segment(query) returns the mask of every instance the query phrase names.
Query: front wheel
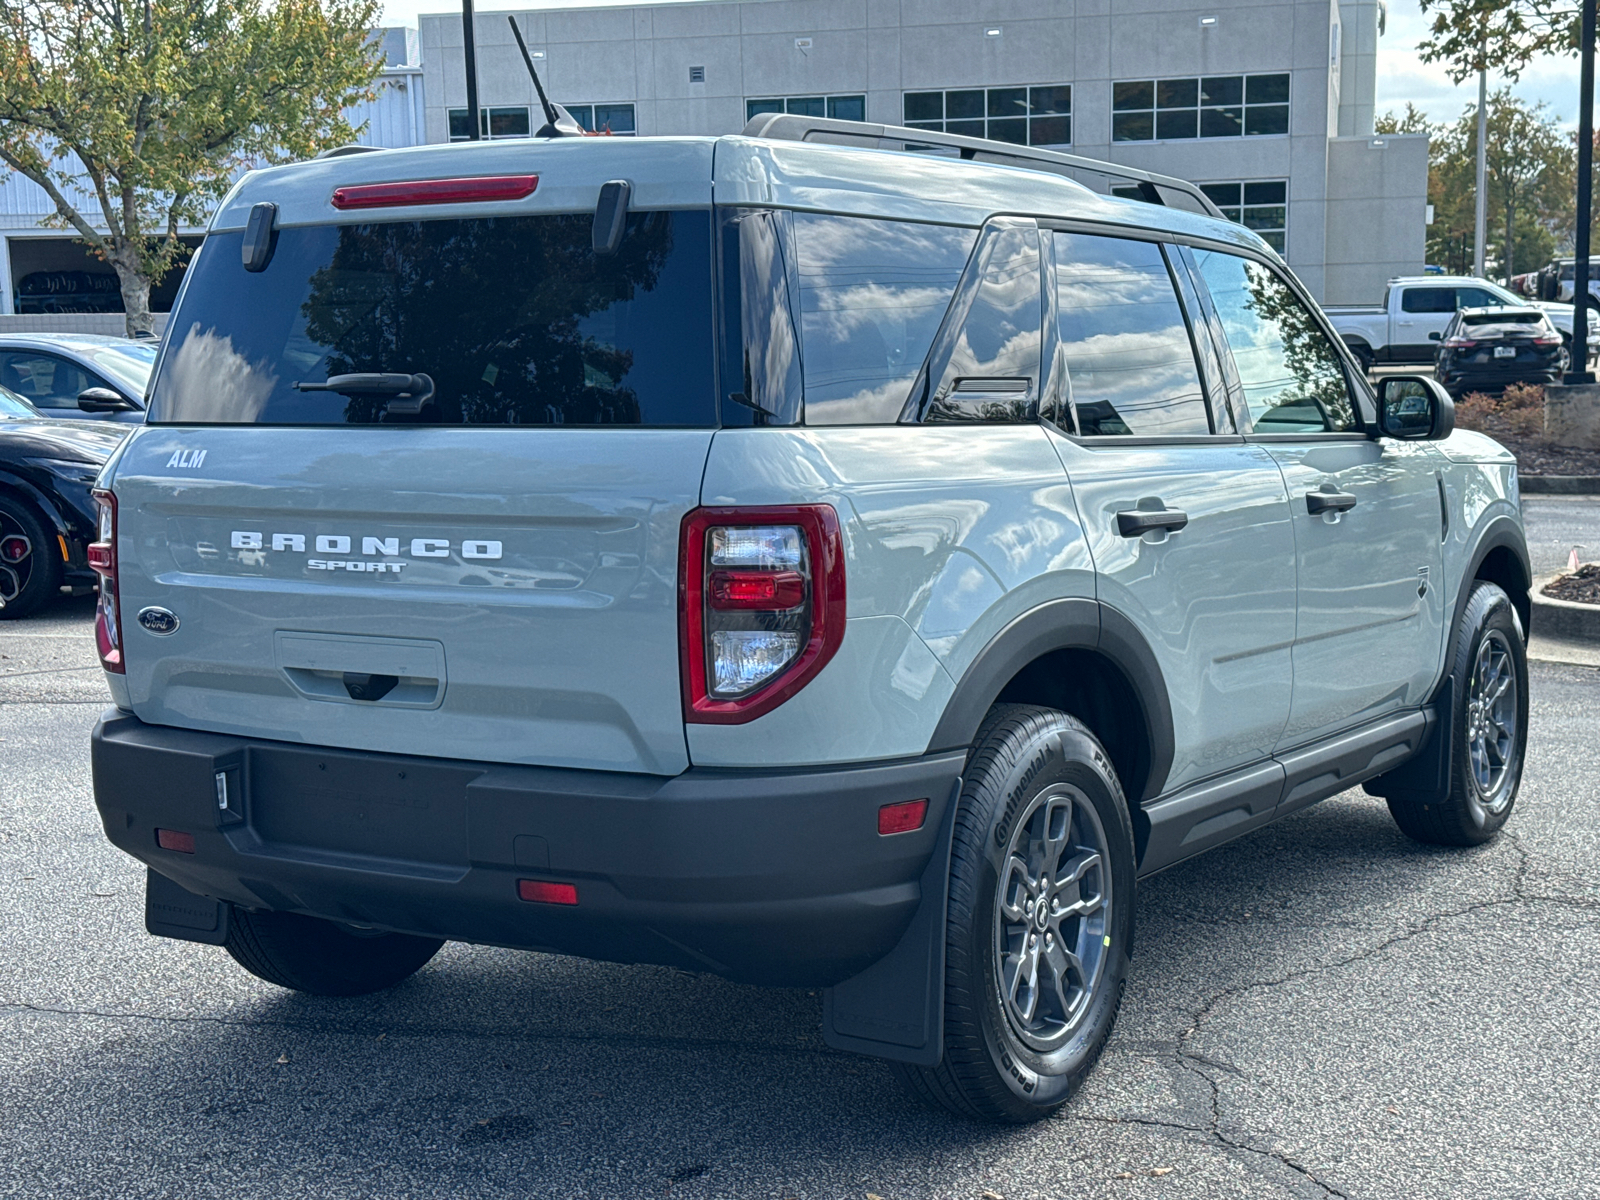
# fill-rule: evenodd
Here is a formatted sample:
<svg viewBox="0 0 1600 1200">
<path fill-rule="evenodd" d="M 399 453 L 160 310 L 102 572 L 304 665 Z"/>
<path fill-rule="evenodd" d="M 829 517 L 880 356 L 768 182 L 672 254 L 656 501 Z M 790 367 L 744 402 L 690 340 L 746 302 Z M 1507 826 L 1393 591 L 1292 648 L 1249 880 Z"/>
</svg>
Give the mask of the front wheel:
<svg viewBox="0 0 1600 1200">
<path fill-rule="evenodd" d="M 1452 703 L 1448 726 L 1434 734 L 1451 738 L 1448 788 L 1434 792 L 1395 791 L 1386 799 L 1392 815 L 1404 834 L 1424 843 L 1461 846 L 1481 844 L 1491 839 L 1508 820 L 1517 796 L 1525 755 L 1529 707 L 1528 674 L 1521 621 L 1507 594 L 1494 583 L 1476 581 L 1454 634 L 1451 656 Z"/>
<path fill-rule="evenodd" d="M 9 494 L 0 494 L 0 619 L 18 619 L 35 612 L 58 594 L 62 575 L 61 562 L 56 553 L 57 539 L 49 533 L 36 510 Z"/>
<path fill-rule="evenodd" d="M 369 933 L 351 929 L 327 920 L 291 913 L 250 911 L 234 908 L 224 948 L 241 966 L 263 980 L 291 990 L 326 996 L 350 996 L 366 994 L 394 986 L 424 966 L 444 944 L 441 940 L 397 933 Z"/>
<path fill-rule="evenodd" d="M 1053 709 L 1000 704 L 986 718 L 969 764 L 955 824 L 946 937 L 945 1043 L 942 1063 L 936 1068 L 897 1067 L 902 1079 L 917 1097 L 968 1117 L 1020 1124 L 1050 1115 L 1075 1093 L 1097 1060 L 1116 1020 L 1131 954 L 1134 890 L 1134 842 L 1129 814 L 1115 770 L 1097 738 L 1077 720 Z"/>
</svg>

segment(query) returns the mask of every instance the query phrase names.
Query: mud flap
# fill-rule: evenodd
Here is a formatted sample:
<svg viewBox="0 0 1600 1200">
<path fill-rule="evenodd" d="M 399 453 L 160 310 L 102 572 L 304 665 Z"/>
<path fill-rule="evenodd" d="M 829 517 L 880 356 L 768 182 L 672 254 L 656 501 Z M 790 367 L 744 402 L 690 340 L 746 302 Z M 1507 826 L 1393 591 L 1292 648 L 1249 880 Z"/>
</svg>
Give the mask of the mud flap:
<svg viewBox="0 0 1600 1200">
<path fill-rule="evenodd" d="M 152 869 L 147 868 L 145 919 L 147 933 L 157 936 L 215 945 L 223 945 L 228 937 L 231 906 L 227 903 L 196 895 Z"/>
<path fill-rule="evenodd" d="M 946 928 L 953 825 L 963 781 L 956 779 L 934 850 L 920 880 L 921 901 L 909 927 L 891 952 L 869 968 L 824 992 L 823 1035 L 825 1043 L 833 1048 L 929 1068 L 937 1066 L 942 1059 Z"/>
<path fill-rule="evenodd" d="M 1428 712 L 1431 727 L 1418 753 L 1398 767 L 1363 784 L 1363 788 L 1370 796 L 1383 797 L 1405 793 L 1442 798 L 1449 794 L 1452 762 L 1453 696 L 1455 679 L 1448 677 L 1442 683 Z"/>
</svg>

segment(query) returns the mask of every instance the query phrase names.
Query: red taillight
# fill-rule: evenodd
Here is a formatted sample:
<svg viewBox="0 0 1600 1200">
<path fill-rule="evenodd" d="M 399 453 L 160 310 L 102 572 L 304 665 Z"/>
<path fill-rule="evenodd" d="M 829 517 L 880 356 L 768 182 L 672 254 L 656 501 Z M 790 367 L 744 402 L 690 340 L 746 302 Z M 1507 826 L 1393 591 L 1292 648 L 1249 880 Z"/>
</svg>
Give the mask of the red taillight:
<svg viewBox="0 0 1600 1200">
<path fill-rule="evenodd" d="M 87 547 L 87 563 L 100 576 L 95 628 L 97 650 L 103 667 L 107 672 L 126 673 L 120 637 L 120 608 L 118 594 L 117 545 L 117 504 L 115 495 L 108 490 L 96 489 L 92 494 L 97 507 L 97 539 Z"/>
<path fill-rule="evenodd" d="M 805 597 L 805 577 L 795 572 L 747 571 L 715 571 L 710 574 L 709 593 L 711 607 L 720 610 L 787 610 L 801 606 Z"/>
<path fill-rule="evenodd" d="M 155 831 L 158 846 L 166 850 L 180 853 L 191 854 L 195 853 L 195 836 L 191 833 L 159 828 Z"/>
<path fill-rule="evenodd" d="M 578 895 L 575 885 L 568 883 L 558 883 L 523 879 L 518 881 L 518 895 L 521 900 L 529 902 L 574 906 L 578 904 Z"/>
<path fill-rule="evenodd" d="M 535 192 L 539 179 L 538 175 L 514 175 L 411 181 L 338 187 L 333 191 L 332 204 L 336 209 L 346 210 L 399 206 L 477 202 L 521 199 Z"/>
<path fill-rule="evenodd" d="M 846 605 L 843 545 L 837 514 L 828 504 L 776 507 L 695 509 L 684 518 L 680 543 L 680 618 L 685 720 L 694 723 L 744 723 L 773 710 L 806 685 L 836 653 L 843 637 Z"/>
<path fill-rule="evenodd" d="M 1545 333 L 1533 337 L 1533 344 L 1543 346 L 1553 346 L 1561 344 L 1562 340 L 1561 336 L 1557 333 Z"/>
<path fill-rule="evenodd" d="M 923 827 L 929 801 L 925 798 L 884 805 L 878 810 L 878 831 L 881 836 L 914 831 Z"/>
<path fill-rule="evenodd" d="M 1477 346 L 1477 341 L 1473 339 L 1458 336 L 1445 339 L 1442 345 L 1452 348 L 1473 348 Z"/>
</svg>

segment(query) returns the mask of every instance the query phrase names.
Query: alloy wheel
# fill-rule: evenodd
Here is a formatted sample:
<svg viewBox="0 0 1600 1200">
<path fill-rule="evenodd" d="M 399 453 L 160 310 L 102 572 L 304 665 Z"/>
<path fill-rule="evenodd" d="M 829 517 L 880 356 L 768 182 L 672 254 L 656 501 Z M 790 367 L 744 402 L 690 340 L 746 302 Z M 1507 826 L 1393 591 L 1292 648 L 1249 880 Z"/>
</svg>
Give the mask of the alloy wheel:
<svg viewBox="0 0 1600 1200">
<path fill-rule="evenodd" d="M 1077 1029 L 1087 1012 L 1108 955 L 1112 895 L 1108 845 L 1101 819 L 1087 796 L 1069 785 L 1056 785 L 1035 797 L 1015 827 L 1000 873 L 995 909 L 996 972 L 1006 1017 L 1015 1035 L 1033 1050 L 1047 1052 L 1061 1046 Z"/>
<path fill-rule="evenodd" d="M 1466 720 L 1466 743 L 1473 794 L 1471 800 L 1474 816 L 1481 825 L 1488 816 L 1497 815 L 1510 804 L 1519 766 L 1516 761 L 1519 694 L 1515 660 L 1505 635 L 1499 629 L 1490 629 L 1481 641 L 1474 662 L 1468 693 Z"/>
</svg>

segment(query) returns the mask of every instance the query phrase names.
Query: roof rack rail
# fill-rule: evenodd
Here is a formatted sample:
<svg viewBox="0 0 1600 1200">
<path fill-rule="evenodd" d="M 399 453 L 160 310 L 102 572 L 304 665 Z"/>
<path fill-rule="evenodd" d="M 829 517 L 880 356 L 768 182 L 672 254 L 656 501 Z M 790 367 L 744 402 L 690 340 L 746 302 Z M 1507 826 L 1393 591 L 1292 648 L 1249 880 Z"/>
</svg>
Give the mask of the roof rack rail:
<svg viewBox="0 0 1600 1200">
<path fill-rule="evenodd" d="M 1204 214 L 1223 219 L 1221 211 L 1198 186 L 1188 181 L 1115 163 L 988 139 L 888 125 L 771 112 L 753 117 L 742 132 L 746 137 L 888 149 L 916 147 L 954 148 L 963 160 L 991 161 L 1071 177 L 1071 172 L 1082 171 L 1136 183 L 1142 200 L 1166 206 L 1165 189 L 1193 200 Z"/>
</svg>

